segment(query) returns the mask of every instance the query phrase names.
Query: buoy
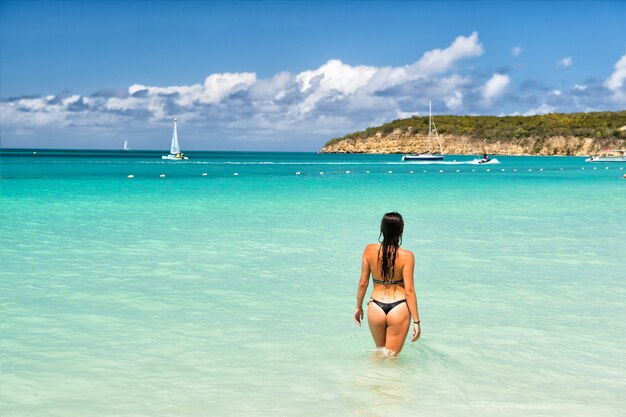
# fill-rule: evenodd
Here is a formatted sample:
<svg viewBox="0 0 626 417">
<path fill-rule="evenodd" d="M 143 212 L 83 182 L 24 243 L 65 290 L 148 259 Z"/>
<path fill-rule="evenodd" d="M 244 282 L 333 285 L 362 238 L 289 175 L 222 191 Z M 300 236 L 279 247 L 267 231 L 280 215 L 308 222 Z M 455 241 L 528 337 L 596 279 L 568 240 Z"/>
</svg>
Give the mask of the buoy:
<svg viewBox="0 0 626 417">
<path fill-rule="evenodd" d="M 531 169 L 527 170 L 530 172 L 533 170 Z"/>
<path fill-rule="evenodd" d="M 367 171 L 365 172 L 369 174 L 371 172 L 369 170 L 365 170 Z"/>
<path fill-rule="evenodd" d="M 541 167 L 539 171 L 543 171 L 543 167 L 542 169 Z"/>
<path fill-rule="evenodd" d="M 505 172 L 505 169 L 501 169 L 502 172 Z"/>
<path fill-rule="evenodd" d="M 486 172 L 490 172 L 490 169 L 486 169 Z"/>
<path fill-rule="evenodd" d="M 415 172 L 413 171 L 409 171 L 410 174 L 413 174 Z"/>
<path fill-rule="evenodd" d="M 299 175 L 302 173 L 298 171 L 298 172 L 295 173 L 295 175 Z"/>
<path fill-rule="evenodd" d="M 33 154 L 36 154 L 38 152 L 34 151 Z"/>
<path fill-rule="evenodd" d="M 564 168 L 560 168 L 561 172 L 563 169 Z"/>
<path fill-rule="evenodd" d="M 596 168 L 598 167 L 593 167 L 594 170 L 598 169 Z"/>
<path fill-rule="evenodd" d="M 459 173 L 461 171 L 457 169 L 456 172 Z"/>
<path fill-rule="evenodd" d="M 390 170 L 389 169 L 388 173 L 391 174 L 394 172 Z"/>
<path fill-rule="evenodd" d="M 585 170 L 585 167 L 580 168 L 583 170 Z"/>
<path fill-rule="evenodd" d="M 126 177 L 130 179 L 135 178 L 135 176 L 131 174 Z"/>
<path fill-rule="evenodd" d="M 514 169 L 513 172 L 517 172 L 517 169 Z"/>
<path fill-rule="evenodd" d="M 232 175 L 236 176 L 240 175 L 236 172 Z"/>
<path fill-rule="evenodd" d="M 472 169 L 472 172 L 475 172 L 475 169 Z"/>
<path fill-rule="evenodd" d="M 320 175 L 324 175 L 324 174 L 323 170 L 321 173 L 320 171 Z"/>
<path fill-rule="evenodd" d="M 425 173 L 428 171 L 424 170 L 422 171 Z"/>
<path fill-rule="evenodd" d="M 200 174 L 203 176 L 207 176 L 209 174 L 205 173 Z"/>
<path fill-rule="evenodd" d="M 439 170 L 440 174 L 441 173 L 445 172 L 443 170 Z"/>
<path fill-rule="evenodd" d="M 623 170 L 623 167 L 620 167 L 620 170 Z"/>
<path fill-rule="evenodd" d="M 162 178 L 166 177 L 166 175 L 164 174 L 160 174 L 159 177 Z"/>
<path fill-rule="evenodd" d="M 608 170 L 609 169 L 608 165 L 606 168 L 605 166 L 605 170 Z"/>
<path fill-rule="evenodd" d="M 344 172 L 347 174 L 348 174 L 351 172 L 348 170 Z"/>
</svg>

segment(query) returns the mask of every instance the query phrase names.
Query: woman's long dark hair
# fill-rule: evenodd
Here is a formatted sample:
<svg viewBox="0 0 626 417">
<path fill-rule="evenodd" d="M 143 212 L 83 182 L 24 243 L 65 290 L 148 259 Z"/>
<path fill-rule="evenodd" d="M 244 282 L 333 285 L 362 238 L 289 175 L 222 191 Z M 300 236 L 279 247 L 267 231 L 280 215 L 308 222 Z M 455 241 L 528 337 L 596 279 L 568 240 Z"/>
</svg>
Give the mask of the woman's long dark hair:
<svg viewBox="0 0 626 417">
<path fill-rule="evenodd" d="M 381 222 L 379 240 L 381 244 L 378 255 L 381 262 L 381 278 L 384 280 L 391 280 L 394 275 L 395 262 L 397 250 L 402 243 L 402 236 L 404 225 L 403 217 L 398 212 L 391 212 L 384 215 Z M 380 239 L 382 236 L 382 242 Z"/>
</svg>

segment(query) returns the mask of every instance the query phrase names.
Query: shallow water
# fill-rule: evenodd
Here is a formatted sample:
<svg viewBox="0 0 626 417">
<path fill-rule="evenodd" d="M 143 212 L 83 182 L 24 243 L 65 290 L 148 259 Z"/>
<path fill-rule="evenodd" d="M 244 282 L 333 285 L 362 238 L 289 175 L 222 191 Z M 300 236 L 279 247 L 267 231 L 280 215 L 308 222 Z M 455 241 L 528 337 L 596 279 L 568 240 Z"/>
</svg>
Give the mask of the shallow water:
<svg viewBox="0 0 626 417">
<path fill-rule="evenodd" d="M 391 416 L 403 414 L 430 416 L 615 416 L 624 414 L 626 381 L 626 288 L 624 284 L 626 233 L 623 224 L 626 207 L 625 164 L 590 165 L 581 158 L 499 157 L 500 165 L 442 164 L 400 164 L 397 156 L 248 153 L 197 153 L 186 163 L 161 162 L 156 154 L 13 156 L 2 154 L 0 233 L 2 324 L 0 410 L 3 416 L 250 416 L 300 415 Z M 382 359 L 376 353 L 367 327 L 357 328 L 352 319 L 361 252 L 366 243 L 376 241 L 380 216 L 391 209 L 402 213 L 406 223 L 403 246 L 416 253 L 416 284 L 423 334 L 419 342 L 407 345 L 398 359 Z"/>
</svg>

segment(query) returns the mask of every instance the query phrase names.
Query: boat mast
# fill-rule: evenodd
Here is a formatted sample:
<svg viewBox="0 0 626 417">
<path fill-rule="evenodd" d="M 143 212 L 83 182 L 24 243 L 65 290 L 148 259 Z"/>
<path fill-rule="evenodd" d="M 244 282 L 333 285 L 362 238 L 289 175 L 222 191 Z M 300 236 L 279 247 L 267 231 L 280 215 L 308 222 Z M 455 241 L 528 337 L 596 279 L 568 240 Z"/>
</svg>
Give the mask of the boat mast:
<svg viewBox="0 0 626 417">
<path fill-rule="evenodd" d="M 431 100 L 429 100 L 429 131 L 428 135 L 429 153 L 432 153 L 431 132 L 432 130 L 432 117 Z"/>
</svg>

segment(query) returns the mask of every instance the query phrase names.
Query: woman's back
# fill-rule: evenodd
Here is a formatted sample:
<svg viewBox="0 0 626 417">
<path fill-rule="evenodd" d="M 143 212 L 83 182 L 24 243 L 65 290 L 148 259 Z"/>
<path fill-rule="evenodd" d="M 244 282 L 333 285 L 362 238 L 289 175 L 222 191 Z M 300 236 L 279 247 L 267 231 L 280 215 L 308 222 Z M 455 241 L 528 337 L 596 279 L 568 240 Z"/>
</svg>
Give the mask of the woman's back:
<svg viewBox="0 0 626 417">
<path fill-rule="evenodd" d="M 374 285 L 372 297 L 381 299 L 381 301 L 393 301 L 399 299 L 403 299 L 405 295 L 403 275 L 405 266 L 409 264 L 413 257 L 412 252 L 398 247 L 396 253 L 391 277 L 383 277 L 381 263 L 382 265 L 380 253 L 382 244 L 378 244 L 371 244 L 366 247 L 365 254 L 373 279 Z"/>
</svg>

